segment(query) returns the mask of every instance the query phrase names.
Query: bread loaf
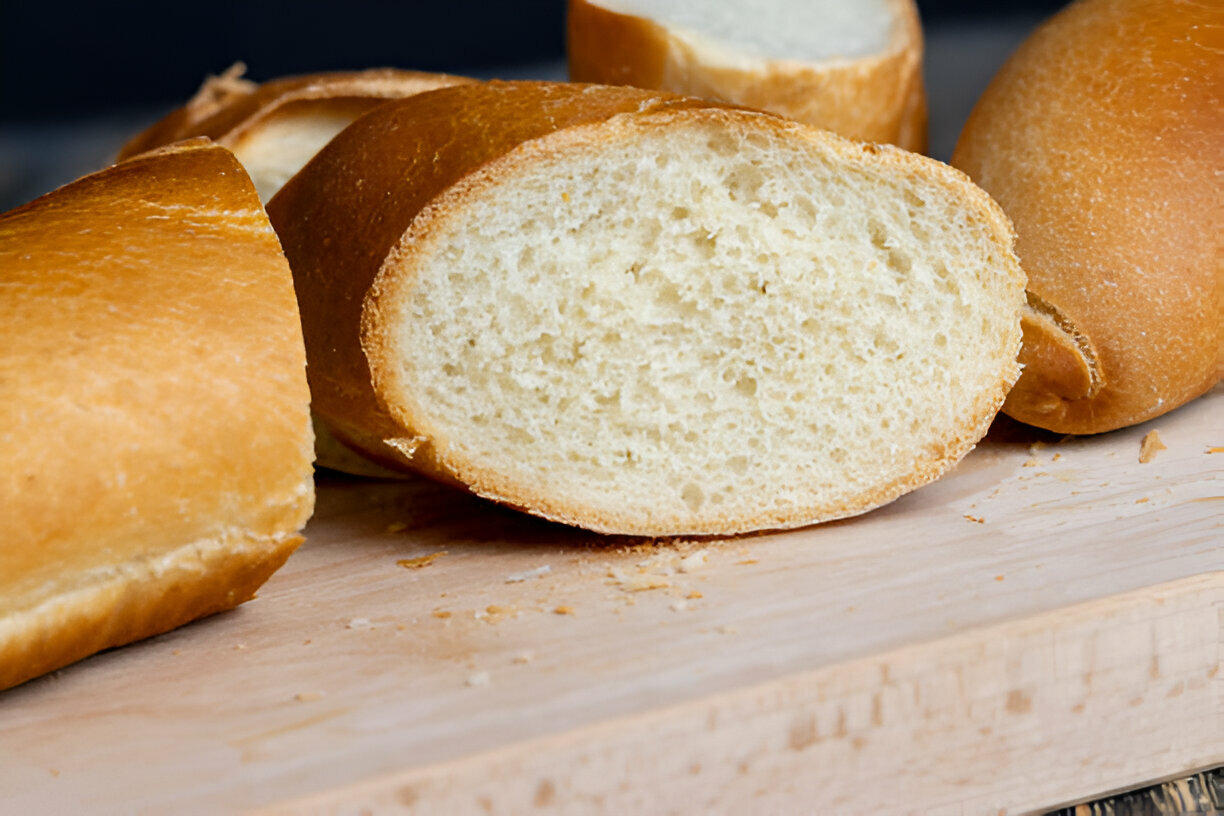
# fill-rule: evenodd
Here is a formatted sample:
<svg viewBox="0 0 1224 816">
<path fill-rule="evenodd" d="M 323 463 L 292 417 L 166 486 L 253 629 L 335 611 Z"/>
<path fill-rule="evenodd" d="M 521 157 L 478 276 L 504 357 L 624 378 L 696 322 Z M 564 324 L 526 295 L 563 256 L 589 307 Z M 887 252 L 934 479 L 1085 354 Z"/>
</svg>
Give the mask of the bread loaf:
<svg viewBox="0 0 1224 816">
<path fill-rule="evenodd" d="M 358 116 L 386 100 L 409 96 L 422 91 L 475 80 L 450 75 L 392 69 L 374 69 L 357 72 L 334 72 L 282 78 L 259 84 L 240 78 L 245 67 L 240 64 L 218 77 L 208 79 L 193 99 L 129 141 L 120 152 L 119 159 L 188 137 L 206 136 L 234 151 L 252 178 L 263 202 L 268 200 L 317 150 Z"/>
<path fill-rule="evenodd" d="M 772 0 L 748 3 L 737 0 L 694 1 L 685 0 L 569 0 L 568 53 L 571 80 L 631 85 L 720 100 L 767 110 L 850 137 L 894 144 L 920 153 L 926 146 L 926 106 L 922 70 L 923 36 L 914 0 Z"/>
<path fill-rule="evenodd" d="M 288 266 L 250 182 L 230 152 L 201 140 L 142 155 L 69 185 L 0 217 L 0 320 L 6 336 L 0 348 L 0 503 L 4 510 L 4 541 L 0 548 L 0 688 L 9 687 L 99 651 L 168 630 L 194 619 L 247 601 L 296 546 L 313 505 L 312 448 L 303 344 Z"/>
<path fill-rule="evenodd" d="M 1029 278 L 1029 309 L 1024 322 L 1023 374 L 1003 409 L 1016 419 L 1058 432 L 1082 434 L 1112 430 L 1156 417 L 1211 389 L 1224 369 L 1224 136 L 1224 4 L 1158 0 L 1080 0 L 1050 20 L 1027 40 L 992 81 L 966 125 L 951 160 L 996 198 L 1014 222 L 1018 235 L 1017 250 Z"/>
<path fill-rule="evenodd" d="M 1015 376 L 1024 278 L 1011 252 L 1011 228 L 994 203 L 958 172 L 912 153 L 848 140 L 776 116 L 637 89 L 543 83 L 491 83 L 442 89 L 385 105 L 356 121 L 328 145 L 267 204 L 290 261 L 302 311 L 314 407 L 338 436 L 386 466 L 418 470 L 545 517 L 605 532 L 645 535 L 727 533 L 796 526 L 866 511 L 940 475 L 970 449 L 985 431 Z"/>
</svg>

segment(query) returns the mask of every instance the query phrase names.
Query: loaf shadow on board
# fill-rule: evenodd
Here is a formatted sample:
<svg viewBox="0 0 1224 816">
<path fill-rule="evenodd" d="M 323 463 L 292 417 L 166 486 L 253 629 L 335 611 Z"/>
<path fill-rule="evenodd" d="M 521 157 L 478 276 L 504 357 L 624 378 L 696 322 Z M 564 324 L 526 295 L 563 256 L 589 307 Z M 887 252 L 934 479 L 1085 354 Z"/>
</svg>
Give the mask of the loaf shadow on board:
<svg viewBox="0 0 1224 816">
<path fill-rule="evenodd" d="M 0 459 L 0 506 L 5 510 L 5 538 L 0 550 L 0 688 L 10 687 L 106 648 L 141 639 L 247 601 L 297 547 L 314 502 L 313 455 L 303 343 L 289 269 L 251 183 L 231 152 L 201 139 L 142 155 L 84 178 L 0 216 L 0 321 L 7 335 L 0 353 Z"/>
<path fill-rule="evenodd" d="M 990 198 L 952 168 L 893 147 L 856 142 L 773 115 L 633 88 L 530 82 L 447 87 L 383 105 L 344 130 L 279 191 L 267 207 L 292 266 L 303 319 L 314 408 L 337 437 L 385 467 L 419 471 L 538 515 L 603 532 L 637 535 L 724 534 L 797 526 L 861 513 L 937 477 L 975 446 L 1016 377 L 1024 276 L 1013 255 L 1010 225 Z"/>
</svg>

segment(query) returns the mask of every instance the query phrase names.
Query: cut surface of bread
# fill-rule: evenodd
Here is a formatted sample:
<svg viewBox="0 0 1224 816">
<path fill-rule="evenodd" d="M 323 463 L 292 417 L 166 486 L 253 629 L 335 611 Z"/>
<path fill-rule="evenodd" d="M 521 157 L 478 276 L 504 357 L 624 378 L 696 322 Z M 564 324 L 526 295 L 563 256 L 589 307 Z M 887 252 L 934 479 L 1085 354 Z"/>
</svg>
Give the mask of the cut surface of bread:
<svg viewBox="0 0 1224 816">
<path fill-rule="evenodd" d="M 922 71 L 923 34 L 913 0 L 868 0 L 846 4 L 837 0 L 772 0 L 750 3 L 731 0 L 697 3 L 674 0 L 570 0 L 567 26 L 570 75 L 576 81 L 634 85 L 719 100 L 767 110 L 855 138 L 889 143 L 920 152 L 926 147 L 926 107 Z"/>
<path fill-rule="evenodd" d="M 975 107 L 951 159 L 995 197 L 1016 224 L 1018 253 L 1029 277 L 1030 307 L 1024 321 L 1023 374 L 1003 409 L 1014 418 L 1058 433 L 1101 433 L 1152 419 L 1210 390 L 1224 370 L 1224 82 L 1224 5 L 1152 0 L 1084 0 L 1068 7 L 1035 32 L 999 72 Z"/>
<path fill-rule="evenodd" d="M 101 650 L 161 632 L 247 600 L 296 547 L 313 506 L 312 444 L 302 336 L 288 266 L 250 182 L 230 152 L 200 139 L 143 155 L 84 178 L 0 217 L 0 317 L 7 335 L 0 353 L 0 461 L 0 504 L 5 510 L 4 544 L 0 546 L 0 688 L 12 686 Z"/>
<path fill-rule="evenodd" d="M 129 141 L 120 152 L 121 159 L 149 149 L 186 138 L 206 136 L 231 149 L 253 179 L 262 201 L 266 201 L 334 135 L 363 113 L 387 100 L 473 80 L 452 75 L 384 68 L 352 72 L 334 72 L 281 78 L 259 84 L 240 78 L 244 68 L 241 64 L 219 76 L 208 79 L 192 100 Z"/>
<path fill-rule="evenodd" d="M 302 308 L 315 408 L 337 435 L 384 465 L 414 468 L 539 515 L 605 532 L 648 535 L 727 533 L 802 525 L 866 511 L 934 478 L 974 447 L 1015 378 L 1024 278 L 1012 254 L 1010 227 L 990 199 L 952 169 L 904 151 L 852 142 L 780 117 L 626 88 L 536 83 L 493 83 L 437 91 L 379 108 L 336 137 L 268 206 L 292 264 Z"/>
</svg>

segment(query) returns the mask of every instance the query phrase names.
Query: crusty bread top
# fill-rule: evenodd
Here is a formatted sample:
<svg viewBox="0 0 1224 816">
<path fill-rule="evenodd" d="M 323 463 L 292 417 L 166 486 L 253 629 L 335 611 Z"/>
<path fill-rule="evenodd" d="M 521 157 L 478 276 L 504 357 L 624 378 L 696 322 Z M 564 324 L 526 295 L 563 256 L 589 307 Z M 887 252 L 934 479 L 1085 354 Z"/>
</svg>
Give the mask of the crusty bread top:
<svg viewBox="0 0 1224 816">
<path fill-rule="evenodd" d="M 437 90 L 366 114 L 322 150 L 268 205 L 294 271 L 303 316 L 315 409 L 341 438 L 387 465 L 415 468 L 544 516 L 606 532 L 653 535 L 723 533 L 805 524 L 867 510 L 935 477 L 966 453 L 984 432 L 1015 377 L 1024 276 L 1010 251 L 1011 229 L 996 205 L 961 174 L 911 153 L 847 140 L 779 117 L 687 98 L 626 88 L 538 83 L 493 83 Z"/>
<path fill-rule="evenodd" d="M 1025 322 L 1024 371 L 1004 410 L 1017 419 L 1063 433 L 1095 433 L 1137 423 L 1159 415 L 1208 390 L 1219 378 L 1224 359 L 1224 74 L 1224 4 L 1162 0 L 1082 0 L 1052 18 L 1021 46 L 991 83 L 967 123 L 951 160 L 995 197 L 1017 225 L 1017 252 L 1029 276 L 1030 313 Z"/>
<path fill-rule="evenodd" d="M 313 507 L 312 444 L 300 325 L 285 259 L 247 176 L 229 151 L 200 139 L 146 154 L 79 180 L 0 217 L 0 320 L 7 336 L 0 352 L 0 461 L 0 505 L 5 508 L 5 544 L 0 549 L 0 619 L 114 577 L 120 564 L 149 563 L 192 542 L 295 540 Z M 174 590 L 183 599 L 196 591 L 185 583 Z"/>
<path fill-rule="evenodd" d="M 914 0 L 871 0 L 867 3 L 820 2 L 779 0 L 751 5 L 733 2 L 655 4 L 636 0 L 569 0 L 567 28 L 570 78 L 576 81 L 631 85 L 714 99 L 767 110 L 853 138 L 890 143 L 921 153 L 926 147 L 926 99 L 922 73 L 923 35 Z M 822 19 L 823 25 L 805 24 L 812 18 Z"/>
</svg>

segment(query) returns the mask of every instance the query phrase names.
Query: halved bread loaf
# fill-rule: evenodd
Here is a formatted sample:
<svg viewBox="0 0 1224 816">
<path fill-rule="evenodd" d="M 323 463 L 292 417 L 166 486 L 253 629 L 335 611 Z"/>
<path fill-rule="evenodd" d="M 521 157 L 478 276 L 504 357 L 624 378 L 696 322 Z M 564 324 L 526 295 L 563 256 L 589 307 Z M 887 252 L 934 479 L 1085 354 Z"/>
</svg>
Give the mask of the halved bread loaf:
<svg viewBox="0 0 1224 816">
<path fill-rule="evenodd" d="M 921 153 L 926 147 L 926 103 L 922 72 L 923 36 L 914 0 L 778 0 L 693 2 L 689 0 L 569 0 L 568 53 L 571 80 L 630 85 L 714 99 L 767 110 L 850 137 L 890 143 Z"/>
<path fill-rule="evenodd" d="M 491 83 L 443 89 L 386 105 L 358 120 L 324 148 L 267 206 L 293 268 L 303 318 L 314 407 L 339 437 L 386 466 L 415 469 L 540 515 L 604 532 L 650 535 L 724 533 L 802 525 L 866 511 L 936 477 L 972 448 L 985 431 L 1015 377 L 1024 277 L 1011 251 L 1010 225 L 990 199 L 958 172 L 912 153 L 849 140 L 771 115 L 628 88 L 540 83 Z"/>
<path fill-rule="evenodd" d="M 141 156 L 84 178 L 0 217 L 0 320 L 6 336 L 0 347 L 0 507 L 4 508 L 4 538 L 0 550 L 0 688 L 11 686 L 104 649 L 143 638 L 246 601 L 301 542 L 300 531 L 313 509 L 312 446 L 303 344 L 289 269 L 251 183 L 229 151 L 201 140 Z"/>
<path fill-rule="evenodd" d="M 206 81 L 193 99 L 129 141 L 120 151 L 120 159 L 189 137 L 206 136 L 234 151 L 252 178 L 263 202 L 268 200 L 322 146 L 358 116 L 387 100 L 473 80 L 451 75 L 383 68 L 356 72 L 336 72 L 282 78 L 259 84 L 240 78 L 245 67 L 240 64 L 225 73 Z"/>
<path fill-rule="evenodd" d="M 1160 416 L 1211 389 L 1224 368 L 1224 4 L 1157 0 L 1084 0 L 1069 6 L 1034 33 L 1001 69 L 975 107 L 951 160 L 995 196 L 1017 226 L 1017 250 L 1029 275 L 1030 307 L 1024 322 L 1023 374 L 1003 410 L 1018 420 L 1062 433 L 1097 434 Z"/>
</svg>

